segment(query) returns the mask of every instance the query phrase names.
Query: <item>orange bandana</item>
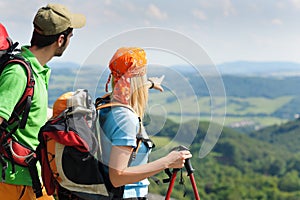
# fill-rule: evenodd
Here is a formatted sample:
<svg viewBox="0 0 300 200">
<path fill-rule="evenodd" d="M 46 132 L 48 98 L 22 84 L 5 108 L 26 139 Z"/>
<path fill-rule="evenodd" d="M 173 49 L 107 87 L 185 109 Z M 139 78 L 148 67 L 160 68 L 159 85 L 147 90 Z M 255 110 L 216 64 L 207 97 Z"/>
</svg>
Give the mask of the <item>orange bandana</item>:
<svg viewBox="0 0 300 200">
<path fill-rule="evenodd" d="M 111 73 L 106 84 L 106 93 L 108 90 L 108 84 L 110 81 L 111 74 L 113 77 L 114 84 L 113 95 L 113 99 L 125 104 L 129 103 L 131 93 L 130 88 L 130 78 L 134 77 L 143 76 L 146 74 L 146 67 L 147 61 L 145 52 L 143 49 L 135 47 L 124 47 L 117 50 L 110 61 L 109 66 Z"/>
</svg>

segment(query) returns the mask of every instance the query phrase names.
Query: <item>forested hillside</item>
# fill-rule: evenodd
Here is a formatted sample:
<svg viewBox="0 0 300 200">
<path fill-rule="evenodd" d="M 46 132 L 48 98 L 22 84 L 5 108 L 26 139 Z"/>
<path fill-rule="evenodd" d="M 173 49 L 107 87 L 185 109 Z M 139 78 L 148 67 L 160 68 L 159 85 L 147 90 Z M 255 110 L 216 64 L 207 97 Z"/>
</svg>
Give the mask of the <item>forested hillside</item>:
<svg viewBox="0 0 300 200">
<path fill-rule="evenodd" d="M 300 153 L 300 119 L 297 119 L 280 125 L 275 125 L 267 127 L 258 131 L 253 132 L 249 134 L 250 137 L 266 142 L 275 146 L 279 149 L 286 149 L 291 152 L 295 154 Z"/>
<path fill-rule="evenodd" d="M 245 199 L 262 199 L 266 200 L 277 199 L 291 199 L 295 200 L 300 198 L 300 156 L 291 151 L 282 144 L 280 145 L 262 141 L 237 132 L 232 129 L 225 127 L 216 145 L 210 153 L 203 159 L 198 158 L 200 148 L 209 123 L 204 122 L 190 121 L 182 126 L 199 126 L 196 137 L 190 148 L 193 153 L 192 164 L 195 169 L 194 176 L 202 199 L 220 200 Z M 155 141 L 164 140 L 165 144 L 173 138 L 176 133 L 177 124 L 167 119 L 166 126 L 155 136 Z M 193 199 L 192 187 L 187 176 L 185 176 L 185 185 L 187 192 L 187 197 L 183 198 L 184 187 L 178 183 L 180 178 L 177 178 L 176 189 L 173 196 L 177 199 Z M 164 195 L 166 192 L 168 184 L 162 186 L 158 186 L 152 182 L 150 191 Z M 159 177 L 166 178 L 166 174 L 162 173 Z M 181 145 L 185 141 L 176 141 Z M 187 128 L 186 136 L 190 135 Z M 158 149 L 163 147 L 159 145 Z"/>
</svg>

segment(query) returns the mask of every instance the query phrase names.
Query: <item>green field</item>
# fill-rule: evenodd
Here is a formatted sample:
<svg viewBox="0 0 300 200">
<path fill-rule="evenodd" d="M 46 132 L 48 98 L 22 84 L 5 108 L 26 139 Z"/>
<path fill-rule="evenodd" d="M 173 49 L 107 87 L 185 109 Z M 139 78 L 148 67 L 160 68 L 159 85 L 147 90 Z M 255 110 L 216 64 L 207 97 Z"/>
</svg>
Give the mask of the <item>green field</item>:
<svg viewBox="0 0 300 200">
<path fill-rule="evenodd" d="M 224 120 L 224 125 L 231 125 L 237 123 L 247 123 L 257 127 L 266 126 L 274 124 L 280 124 L 286 122 L 286 119 L 275 117 L 272 114 L 282 107 L 290 102 L 295 97 L 291 96 L 283 96 L 275 98 L 253 97 L 246 98 L 230 97 L 217 97 L 212 99 L 209 97 L 201 97 L 197 99 L 195 97 L 177 98 L 171 96 L 174 94 L 166 93 L 153 93 L 150 97 L 149 104 L 150 112 L 167 115 L 167 117 L 177 122 L 183 122 L 195 119 L 199 119 L 202 121 L 210 121 L 212 113 L 214 122 L 223 123 Z M 210 104 L 213 99 L 214 104 Z M 170 101 L 173 97 L 174 100 Z"/>
</svg>

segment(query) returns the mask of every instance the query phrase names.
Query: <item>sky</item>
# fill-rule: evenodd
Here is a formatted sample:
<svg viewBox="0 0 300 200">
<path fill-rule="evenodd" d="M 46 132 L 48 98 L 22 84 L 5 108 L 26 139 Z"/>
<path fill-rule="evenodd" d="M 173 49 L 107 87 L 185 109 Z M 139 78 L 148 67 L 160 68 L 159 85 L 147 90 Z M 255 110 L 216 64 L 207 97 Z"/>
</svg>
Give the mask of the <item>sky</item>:
<svg viewBox="0 0 300 200">
<path fill-rule="evenodd" d="M 85 63 L 86 59 L 102 44 L 111 39 L 132 30 L 147 28 L 154 28 L 164 29 L 185 36 L 202 48 L 213 63 L 218 64 L 237 61 L 284 61 L 300 63 L 300 0 L 193 0 L 180 1 L 176 0 L 156 0 L 152 1 L 138 0 L 87 0 L 83 1 L 75 0 L 47 1 L 41 0 L 12 0 L 0 2 L 1 13 L 0 20 L 6 27 L 12 39 L 23 44 L 29 44 L 33 28 L 32 21 L 37 10 L 48 3 L 60 3 L 66 5 L 72 12 L 84 14 L 87 20 L 86 26 L 81 29 L 75 29 L 70 45 L 64 55 L 60 58 L 55 58 L 54 61 L 65 62 Z M 180 57 L 160 54 L 156 52 L 157 56 L 167 64 L 173 65 L 185 63 Z M 144 38 L 152 42 L 158 38 L 146 33 Z M 166 37 L 162 40 L 171 43 L 179 42 Z M 186 50 L 187 54 L 193 51 L 192 47 Z"/>
</svg>

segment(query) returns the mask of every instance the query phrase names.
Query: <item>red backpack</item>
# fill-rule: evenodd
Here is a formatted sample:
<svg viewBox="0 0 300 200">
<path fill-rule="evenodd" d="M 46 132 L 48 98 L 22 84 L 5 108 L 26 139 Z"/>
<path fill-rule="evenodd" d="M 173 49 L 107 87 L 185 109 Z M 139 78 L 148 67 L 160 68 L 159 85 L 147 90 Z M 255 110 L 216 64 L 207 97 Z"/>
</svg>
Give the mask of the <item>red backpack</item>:
<svg viewBox="0 0 300 200">
<path fill-rule="evenodd" d="M 48 196 L 57 193 L 59 199 L 108 199 L 108 193 L 107 188 L 109 178 L 105 176 L 103 169 L 103 165 L 100 161 L 100 150 L 98 140 L 99 140 L 96 128 L 97 115 L 95 106 L 90 95 L 86 89 L 78 89 L 74 92 L 69 92 L 64 94 L 57 99 L 53 106 L 53 113 L 55 113 L 41 129 L 38 136 L 39 144 L 36 151 L 41 167 L 42 180 Z"/>
<path fill-rule="evenodd" d="M 21 51 L 16 48 L 19 42 L 13 43 L 8 34 L 4 26 L 0 22 L 0 79 L 3 69 L 12 63 L 18 64 L 24 68 L 27 74 L 27 84 L 24 92 L 21 98 L 16 105 L 12 114 L 8 121 L 4 120 L 0 126 L 0 161 L 2 165 L 2 181 L 6 180 L 5 179 L 5 171 L 7 167 L 7 159 L 12 163 L 12 172 L 15 173 L 15 164 L 20 165 L 25 167 L 29 167 L 30 174 L 32 178 L 33 188 L 35 192 L 37 197 L 42 196 L 41 185 L 38 176 L 36 165 L 37 160 L 36 155 L 34 150 L 20 143 L 14 139 L 13 135 L 18 128 L 23 129 L 25 128 L 29 112 L 34 91 L 34 87 L 35 83 L 30 63 L 25 60 L 24 58 L 17 54 Z M 13 126 L 13 128 L 9 130 L 6 128 L 9 126 Z"/>
</svg>

